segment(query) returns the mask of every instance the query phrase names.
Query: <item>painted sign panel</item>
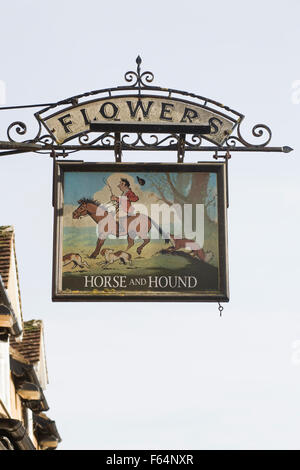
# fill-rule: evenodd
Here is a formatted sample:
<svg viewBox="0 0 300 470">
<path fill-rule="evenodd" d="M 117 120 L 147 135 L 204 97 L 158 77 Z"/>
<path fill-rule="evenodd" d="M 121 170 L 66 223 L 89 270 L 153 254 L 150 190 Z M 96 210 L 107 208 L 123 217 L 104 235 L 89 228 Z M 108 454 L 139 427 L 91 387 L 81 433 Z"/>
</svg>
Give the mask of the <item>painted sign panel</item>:
<svg viewBox="0 0 300 470">
<path fill-rule="evenodd" d="M 46 118 L 40 118 L 50 133 L 55 139 L 57 143 L 61 144 L 75 137 L 83 134 L 89 131 L 90 122 L 119 122 L 123 123 L 136 122 L 147 122 L 150 124 L 186 124 L 203 125 L 212 127 L 209 135 L 202 135 L 208 140 L 219 145 L 230 135 L 237 121 L 224 115 L 219 111 L 190 102 L 173 98 L 168 98 L 156 96 L 147 96 L 137 97 L 132 95 L 115 97 L 105 98 L 87 102 L 67 108 Z"/>
<path fill-rule="evenodd" d="M 206 301 L 228 301 L 226 241 L 226 198 L 225 165 L 220 163 L 182 164 L 107 164 L 59 162 L 56 166 L 55 191 L 55 215 L 53 300 L 97 300 Z"/>
</svg>

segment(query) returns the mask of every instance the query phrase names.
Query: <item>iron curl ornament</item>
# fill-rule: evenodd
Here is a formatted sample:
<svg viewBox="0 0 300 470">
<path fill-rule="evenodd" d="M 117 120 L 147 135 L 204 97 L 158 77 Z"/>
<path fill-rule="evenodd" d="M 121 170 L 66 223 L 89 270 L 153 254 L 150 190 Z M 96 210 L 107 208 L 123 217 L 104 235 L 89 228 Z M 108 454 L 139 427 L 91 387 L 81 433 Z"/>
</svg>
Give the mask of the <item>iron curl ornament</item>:
<svg viewBox="0 0 300 470">
<path fill-rule="evenodd" d="M 152 134 L 148 136 L 147 134 L 137 133 L 136 138 L 132 137 L 132 134 L 124 134 L 122 137 L 122 144 L 124 144 L 124 149 L 130 149 L 143 147 L 145 148 L 154 149 L 160 146 L 167 145 L 169 146 L 177 144 L 178 140 L 178 136 L 175 134 L 168 135 L 164 137 L 160 138 L 156 135 Z M 135 140 L 131 141 L 127 139 L 131 139 L 130 138 Z M 147 138 L 151 140 L 147 142 Z"/>
<path fill-rule="evenodd" d="M 173 151 L 177 149 L 183 159 L 184 153 L 196 151 L 215 152 L 221 151 L 240 152 L 291 152 L 291 148 L 287 146 L 271 147 L 272 131 L 266 124 L 255 124 L 251 131 L 254 141 L 250 142 L 242 135 L 241 128 L 245 116 L 239 112 L 212 99 L 185 91 L 153 85 L 154 75 L 150 70 L 141 71 L 142 60 L 139 55 L 136 59 L 136 70 L 129 70 L 124 75 L 125 85 L 88 91 L 53 103 L 1 107 L 0 111 L 34 108 L 38 108 L 30 120 L 30 128 L 37 126 L 33 138 L 29 138 L 28 126 L 22 120 L 16 120 L 7 126 L 7 141 L 0 141 L 0 156 L 27 151 L 50 154 L 54 151 L 63 151 L 64 155 L 82 150 L 113 150 L 119 154 L 123 151 L 154 150 Z M 172 111 L 183 130 L 175 132 L 143 132 L 141 123 L 150 122 L 154 114 L 154 118 L 161 121 L 162 126 L 171 122 Z M 89 123 L 100 120 L 112 123 L 109 131 L 95 134 L 90 131 Z M 210 133 L 185 132 L 188 126 L 196 122 L 210 127 Z M 118 122 L 126 122 L 131 119 L 137 123 L 134 131 L 114 130 Z M 127 115 L 123 113 L 126 107 Z"/>
<path fill-rule="evenodd" d="M 252 136 L 259 138 L 265 135 L 266 137 L 265 141 L 260 143 L 256 143 L 252 144 L 244 139 L 241 134 L 240 129 L 240 122 L 237 127 L 237 136 L 231 136 L 226 139 L 226 145 L 231 149 L 236 148 L 237 142 L 240 143 L 246 147 L 252 147 L 252 146 L 260 148 L 266 147 L 270 142 L 272 137 L 272 133 L 270 128 L 266 125 L 262 124 L 256 124 L 252 129 Z"/>
<path fill-rule="evenodd" d="M 203 140 L 201 136 L 199 135 L 193 135 L 190 137 L 191 141 L 188 140 L 188 138 L 186 138 L 186 144 L 187 148 L 191 148 L 196 149 L 201 147 Z"/>
<path fill-rule="evenodd" d="M 14 121 L 8 126 L 7 131 L 7 137 L 9 142 L 16 143 L 21 141 L 20 140 L 16 140 L 13 136 L 13 133 L 17 134 L 18 136 L 22 136 L 26 135 L 28 131 L 27 126 L 24 122 L 20 121 Z M 42 126 L 40 122 L 38 122 L 38 130 L 33 139 L 24 140 L 20 142 L 22 142 L 27 143 L 35 143 L 39 142 L 42 130 Z"/>
<path fill-rule="evenodd" d="M 130 71 L 126 72 L 124 77 L 127 82 L 131 83 L 132 88 L 133 87 L 138 87 L 140 90 L 142 87 L 147 88 L 148 88 L 148 84 L 152 82 L 154 79 L 154 75 L 151 71 L 146 71 L 141 74 L 141 66 L 142 60 L 140 56 L 138 56 L 136 60 L 137 66 L 137 71 Z"/>
<path fill-rule="evenodd" d="M 85 133 L 81 134 L 78 138 L 79 144 L 83 146 L 95 145 L 95 144 L 99 143 L 105 147 L 109 147 L 115 143 L 115 135 L 107 132 L 106 132 L 93 139 L 91 138 L 89 133 Z"/>
</svg>

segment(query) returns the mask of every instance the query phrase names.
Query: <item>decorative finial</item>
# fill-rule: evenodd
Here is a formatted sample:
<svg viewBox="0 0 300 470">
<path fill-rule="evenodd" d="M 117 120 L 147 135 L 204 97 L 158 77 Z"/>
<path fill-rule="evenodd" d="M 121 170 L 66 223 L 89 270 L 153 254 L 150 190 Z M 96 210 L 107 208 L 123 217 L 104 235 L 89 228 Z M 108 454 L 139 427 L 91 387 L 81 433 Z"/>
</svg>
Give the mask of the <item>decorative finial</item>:
<svg viewBox="0 0 300 470">
<path fill-rule="evenodd" d="M 154 77 L 153 73 L 149 71 L 145 71 L 141 74 L 141 66 L 142 60 L 139 54 L 136 59 L 137 69 L 136 71 L 129 71 L 125 73 L 125 80 L 130 83 L 131 82 L 132 83 L 131 87 L 137 87 L 139 96 L 140 96 L 141 90 L 143 88 L 149 88 L 148 84 L 152 82 L 154 78 Z"/>
</svg>

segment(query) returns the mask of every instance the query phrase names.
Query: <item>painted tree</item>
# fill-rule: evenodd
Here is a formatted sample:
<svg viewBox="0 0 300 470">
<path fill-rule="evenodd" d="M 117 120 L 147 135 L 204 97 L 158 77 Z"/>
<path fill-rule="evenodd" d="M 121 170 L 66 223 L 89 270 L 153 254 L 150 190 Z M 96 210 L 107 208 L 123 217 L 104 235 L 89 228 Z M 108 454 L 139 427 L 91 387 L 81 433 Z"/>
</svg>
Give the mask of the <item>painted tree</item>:
<svg viewBox="0 0 300 470">
<path fill-rule="evenodd" d="M 168 173 L 155 175 L 151 179 L 152 186 L 154 187 L 159 196 L 158 199 L 170 206 L 174 204 L 178 204 L 182 206 L 185 204 L 204 204 L 205 208 L 205 221 L 209 224 L 215 224 L 216 220 L 215 214 L 217 201 L 216 198 L 216 192 L 213 188 L 209 188 L 210 173 L 198 172 L 190 173 L 180 172 L 172 174 Z"/>
</svg>

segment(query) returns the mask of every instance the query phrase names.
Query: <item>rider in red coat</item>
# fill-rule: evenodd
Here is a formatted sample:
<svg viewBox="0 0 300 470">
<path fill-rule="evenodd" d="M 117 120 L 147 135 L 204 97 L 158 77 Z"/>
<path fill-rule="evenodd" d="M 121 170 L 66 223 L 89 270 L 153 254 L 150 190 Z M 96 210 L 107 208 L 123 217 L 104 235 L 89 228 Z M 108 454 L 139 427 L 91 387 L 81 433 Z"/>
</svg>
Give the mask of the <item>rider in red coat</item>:
<svg viewBox="0 0 300 470">
<path fill-rule="evenodd" d="M 120 226 L 120 232 L 125 231 L 124 223 L 128 216 L 134 215 L 134 210 L 131 204 L 133 202 L 137 202 L 140 198 L 131 190 L 129 181 L 125 178 L 121 178 L 121 180 L 118 186 L 122 193 L 122 197 L 119 197 L 112 195 L 110 200 L 117 202 L 118 204 L 117 210 L 116 219 L 119 220 Z M 118 213 L 121 212 L 121 214 Z"/>
</svg>

